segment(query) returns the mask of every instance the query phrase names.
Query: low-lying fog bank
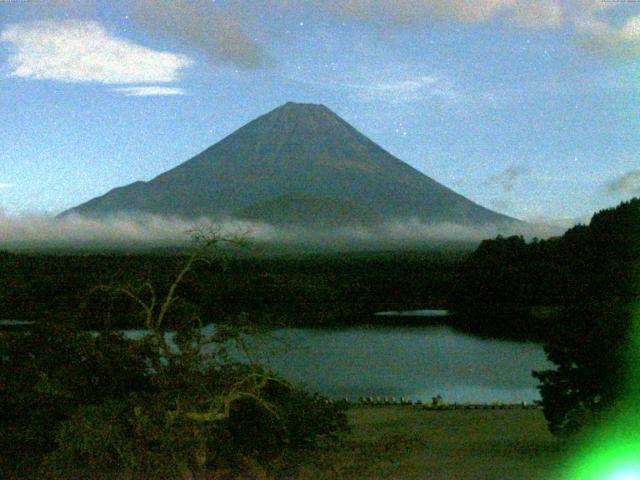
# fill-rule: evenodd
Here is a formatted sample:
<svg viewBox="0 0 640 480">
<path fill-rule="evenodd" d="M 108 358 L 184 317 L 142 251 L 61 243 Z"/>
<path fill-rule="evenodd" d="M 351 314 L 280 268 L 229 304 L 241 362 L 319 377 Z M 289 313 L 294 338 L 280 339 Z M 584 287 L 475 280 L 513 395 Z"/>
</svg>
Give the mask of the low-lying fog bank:
<svg viewBox="0 0 640 480">
<path fill-rule="evenodd" d="M 518 224 L 513 226 L 497 225 L 469 226 L 448 223 L 428 224 L 418 221 L 392 221 L 376 226 L 309 227 L 305 226 L 276 226 L 266 223 L 229 219 L 215 221 L 205 218 L 194 220 L 145 214 L 120 214 L 98 219 L 72 215 L 61 218 L 38 214 L 11 216 L 0 213 L 0 249 L 16 250 L 105 248 L 112 249 L 129 249 L 163 247 L 180 247 L 189 245 L 192 230 L 200 228 L 212 229 L 226 236 L 241 235 L 259 244 L 289 247 L 296 246 L 326 249 L 354 249 L 426 246 L 430 244 L 459 243 L 473 243 L 499 235 L 522 235 L 526 238 L 544 238 L 561 234 L 562 230 L 556 227 Z"/>
</svg>

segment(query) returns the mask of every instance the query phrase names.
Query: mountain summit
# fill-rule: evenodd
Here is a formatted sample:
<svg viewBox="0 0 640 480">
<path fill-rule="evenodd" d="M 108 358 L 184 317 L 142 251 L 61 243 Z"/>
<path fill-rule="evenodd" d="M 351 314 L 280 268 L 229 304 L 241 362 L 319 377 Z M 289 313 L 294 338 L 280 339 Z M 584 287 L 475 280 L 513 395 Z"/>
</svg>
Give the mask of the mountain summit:
<svg viewBox="0 0 640 480">
<path fill-rule="evenodd" d="M 195 218 L 203 216 L 214 218 L 230 217 L 261 220 L 276 224 L 368 224 L 391 220 L 416 219 L 427 223 L 446 222 L 468 225 L 513 223 L 514 219 L 483 208 L 402 162 L 369 139 L 325 106 L 289 102 L 255 119 L 214 145 L 187 161 L 147 182 L 140 181 L 118 188 L 63 213 L 75 213 L 87 216 L 101 216 L 122 211 L 139 212 Z"/>
</svg>

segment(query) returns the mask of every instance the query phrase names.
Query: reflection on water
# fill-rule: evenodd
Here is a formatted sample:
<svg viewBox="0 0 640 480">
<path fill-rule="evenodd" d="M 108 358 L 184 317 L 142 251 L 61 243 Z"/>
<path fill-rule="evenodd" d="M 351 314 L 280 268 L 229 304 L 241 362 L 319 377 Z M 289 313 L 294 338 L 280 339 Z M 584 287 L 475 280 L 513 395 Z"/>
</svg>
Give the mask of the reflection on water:
<svg viewBox="0 0 640 480">
<path fill-rule="evenodd" d="M 30 325 L 34 323 L 35 322 L 30 321 L 16 320 L 0 320 L 0 327 L 24 326 Z"/>
<path fill-rule="evenodd" d="M 374 313 L 374 316 L 393 317 L 425 317 L 429 318 L 440 317 L 445 317 L 450 316 L 450 312 L 448 310 L 436 309 L 423 309 L 421 310 L 412 310 L 390 311 L 386 311 Z"/>
<path fill-rule="evenodd" d="M 531 370 L 549 368 L 543 349 L 538 345 L 479 339 L 456 333 L 445 327 L 368 327 L 335 330 L 297 329 L 278 329 L 273 334 L 281 343 L 274 341 L 262 349 L 260 359 L 286 378 L 305 384 L 308 389 L 335 398 L 369 396 L 407 396 L 414 400 L 430 401 L 438 393 L 448 402 L 510 402 L 531 401 L 539 398 Z M 287 351 L 282 351 L 282 344 L 288 345 Z M 272 352 L 274 344 L 280 351 Z"/>
</svg>

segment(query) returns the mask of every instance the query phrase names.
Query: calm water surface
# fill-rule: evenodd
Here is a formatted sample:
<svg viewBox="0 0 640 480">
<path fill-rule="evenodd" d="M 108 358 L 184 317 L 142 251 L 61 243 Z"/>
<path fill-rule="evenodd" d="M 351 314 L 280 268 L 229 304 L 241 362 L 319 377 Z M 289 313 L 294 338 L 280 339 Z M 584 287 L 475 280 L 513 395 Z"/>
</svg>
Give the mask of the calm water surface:
<svg viewBox="0 0 640 480">
<path fill-rule="evenodd" d="M 360 327 L 340 329 L 278 329 L 273 331 L 270 338 L 252 341 L 252 352 L 256 359 L 291 381 L 302 384 L 308 389 L 333 398 L 351 398 L 373 396 L 408 397 L 414 400 L 429 401 L 439 393 L 446 402 L 529 402 L 540 398 L 531 371 L 550 368 L 542 348 L 534 344 L 481 339 L 457 333 L 446 327 Z M 126 336 L 139 337 L 147 333 L 140 330 L 127 330 Z M 5 321 L 6 326 L 30 322 Z M 210 325 L 205 329 L 212 330 L 214 326 Z"/>
<path fill-rule="evenodd" d="M 539 399 L 535 380 L 531 375 L 532 370 L 549 368 L 543 349 L 535 344 L 480 339 L 456 333 L 447 327 L 363 327 L 332 330 L 304 329 L 283 329 L 274 331 L 273 336 L 278 340 L 268 341 L 259 348 L 259 359 L 290 380 L 303 384 L 309 389 L 334 398 L 348 397 L 352 399 L 362 396 L 407 396 L 414 400 L 430 401 L 438 393 L 448 402 L 518 402 Z"/>
</svg>

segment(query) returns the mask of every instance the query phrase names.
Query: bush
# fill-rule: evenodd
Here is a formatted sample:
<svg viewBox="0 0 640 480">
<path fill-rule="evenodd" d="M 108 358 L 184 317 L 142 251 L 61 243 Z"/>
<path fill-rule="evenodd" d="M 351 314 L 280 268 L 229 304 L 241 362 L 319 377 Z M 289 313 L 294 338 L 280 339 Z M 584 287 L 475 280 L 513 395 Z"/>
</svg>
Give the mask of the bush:
<svg viewBox="0 0 640 480">
<path fill-rule="evenodd" d="M 56 448 L 44 459 L 48 474 L 56 478 L 68 478 L 70 473 L 90 472 L 94 476 L 119 472 L 139 478 L 178 478 L 190 472 L 202 476 L 208 472 L 229 470 L 251 458 L 266 469 L 271 465 L 282 465 L 306 448 L 315 446 L 321 438 L 330 438 L 347 428 L 343 407 L 327 403 L 321 398 L 293 387 L 285 381 L 243 365 L 227 365 L 225 369 L 182 377 L 172 386 L 169 378 L 157 379 L 160 385 L 155 394 L 137 393 L 118 399 L 109 399 L 99 404 L 80 406 L 70 418 L 62 422 L 56 437 Z"/>
<path fill-rule="evenodd" d="M 109 333 L 95 337 L 87 333 L 78 332 L 70 327 L 42 321 L 27 332 L 5 332 L 0 335 L 0 410 L 3 414 L 0 418 L 0 449 L 3 453 L 4 461 L 0 463 L 0 476 L 12 476 L 16 471 L 37 465 L 41 457 L 55 448 L 55 437 L 62 422 L 68 419 L 82 405 L 94 405 L 111 398 L 121 398 L 137 391 L 151 391 L 151 378 L 147 363 L 152 353 L 144 343 L 130 343 L 121 334 Z"/>
</svg>

